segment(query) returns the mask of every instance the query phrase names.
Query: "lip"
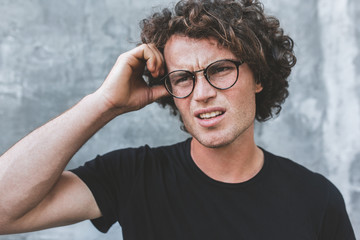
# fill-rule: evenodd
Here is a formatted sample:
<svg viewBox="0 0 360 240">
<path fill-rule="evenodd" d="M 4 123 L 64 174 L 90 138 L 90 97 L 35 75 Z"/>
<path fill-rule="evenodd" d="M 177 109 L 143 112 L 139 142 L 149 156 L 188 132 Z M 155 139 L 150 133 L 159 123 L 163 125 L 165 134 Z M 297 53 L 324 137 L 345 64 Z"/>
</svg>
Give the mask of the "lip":
<svg viewBox="0 0 360 240">
<path fill-rule="evenodd" d="M 208 128 L 213 127 L 220 123 L 224 117 L 226 111 L 224 108 L 218 107 L 212 107 L 210 108 L 206 108 L 197 110 L 194 112 L 194 116 L 201 127 Z M 199 115 L 205 113 L 215 112 L 216 111 L 220 111 L 224 113 L 220 115 L 209 119 L 203 119 L 199 118 Z"/>
</svg>

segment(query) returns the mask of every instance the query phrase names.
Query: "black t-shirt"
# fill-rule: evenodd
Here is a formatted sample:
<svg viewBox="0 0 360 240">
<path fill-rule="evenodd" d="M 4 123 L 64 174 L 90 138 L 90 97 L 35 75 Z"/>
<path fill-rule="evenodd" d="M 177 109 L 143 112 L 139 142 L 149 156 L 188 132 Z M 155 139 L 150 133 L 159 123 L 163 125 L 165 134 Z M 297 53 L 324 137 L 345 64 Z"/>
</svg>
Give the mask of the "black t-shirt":
<svg viewBox="0 0 360 240">
<path fill-rule="evenodd" d="M 242 183 L 223 183 L 210 178 L 197 167 L 190 155 L 190 138 L 184 142 L 169 146 L 154 148 L 148 146 L 118 150 L 101 156 L 72 171 L 84 181 L 92 192 L 103 215 L 102 217 L 91 221 L 100 231 L 105 232 L 117 221 L 122 227 L 124 240 L 143 240 L 147 239 L 158 240 L 195 240 L 210 239 L 263 240 L 354 240 L 355 236 L 348 217 L 343 199 L 337 188 L 321 175 L 312 172 L 292 161 L 264 151 L 265 161 L 261 170 L 254 178 Z"/>
</svg>

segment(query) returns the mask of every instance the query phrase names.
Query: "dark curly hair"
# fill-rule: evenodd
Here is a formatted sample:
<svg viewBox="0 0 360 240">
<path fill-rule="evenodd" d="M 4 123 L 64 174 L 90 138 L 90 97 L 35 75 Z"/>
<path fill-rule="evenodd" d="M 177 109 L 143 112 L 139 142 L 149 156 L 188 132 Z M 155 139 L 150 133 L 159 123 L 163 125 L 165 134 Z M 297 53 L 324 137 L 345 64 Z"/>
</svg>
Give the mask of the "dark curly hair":
<svg viewBox="0 0 360 240">
<path fill-rule="evenodd" d="M 247 63 L 253 73 L 256 83 L 260 83 L 263 87 L 262 91 L 256 94 L 256 120 L 265 121 L 281 112 L 281 105 L 288 96 L 288 83 L 287 79 L 296 60 L 293 50 L 294 43 L 290 37 L 284 34 L 277 18 L 265 15 L 263 6 L 258 0 L 182 0 L 175 5 L 174 12 L 166 8 L 141 22 L 141 39 L 143 43 L 154 43 L 162 54 L 166 43 L 172 35 L 177 34 L 197 39 L 202 39 L 211 37 L 217 39 L 220 44 L 233 52 L 238 58 Z M 172 97 L 166 97 L 157 101 L 164 106 L 170 105 L 175 116 L 178 112 Z M 159 79 L 155 79 L 146 71 L 150 86 L 160 84 Z"/>
</svg>

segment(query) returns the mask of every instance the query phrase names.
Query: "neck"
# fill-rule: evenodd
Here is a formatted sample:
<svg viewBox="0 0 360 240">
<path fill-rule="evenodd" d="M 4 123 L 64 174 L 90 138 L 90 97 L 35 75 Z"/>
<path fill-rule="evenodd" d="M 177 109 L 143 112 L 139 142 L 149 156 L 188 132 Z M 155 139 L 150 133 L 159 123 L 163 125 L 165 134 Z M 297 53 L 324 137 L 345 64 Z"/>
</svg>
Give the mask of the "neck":
<svg viewBox="0 0 360 240">
<path fill-rule="evenodd" d="M 246 181 L 254 177 L 261 169 L 263 165 L 264 158 L 262 150 L 256 146 L 253 135 L 253 127 L 250 131 L 250 135 L 246 136 L 241 136 L 233 142 L 225 146 L 217 148 L 208 148 L 203 145 L 194 138 L 192 139 L 191 146 L 191 155 L 196 165 L 208 176 L 218 181 L 230 183 L 238 183 Z"/>
</svg>

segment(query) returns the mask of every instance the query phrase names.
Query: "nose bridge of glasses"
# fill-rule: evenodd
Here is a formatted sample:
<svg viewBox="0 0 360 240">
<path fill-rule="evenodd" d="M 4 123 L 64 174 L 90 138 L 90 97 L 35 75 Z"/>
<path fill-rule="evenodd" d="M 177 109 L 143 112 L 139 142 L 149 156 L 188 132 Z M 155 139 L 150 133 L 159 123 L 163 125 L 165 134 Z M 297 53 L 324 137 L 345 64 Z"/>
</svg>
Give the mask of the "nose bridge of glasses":
<svg viewBox="0 0 360 240">
<path fill-rule="evenodd" d="M 211 91 L 212 93 L 213 87 L 213 86 L 210 82 L 207 75 L 207 69 L 202 69 L 200 70 L 194 71 L 192 72 L 194 77 L 194 87 L 193 91 L 197 92 L 196 93 L 196 95 L 204 95 L 204 93 L 206 93 L 205 95 L 210 94 Z"/>
<path fill-rule="evenodd" d="M 193 72 L 193 73 L 195 77 L 195 79 L 198 79 L 201 74 L 200 75 L 201 71 L 203 73 L 202 75 L 208 82 L 207 72 L 206 74 L 206 69 L 199 69 L 201 70 L 197 70 Z"/>
</svg>

